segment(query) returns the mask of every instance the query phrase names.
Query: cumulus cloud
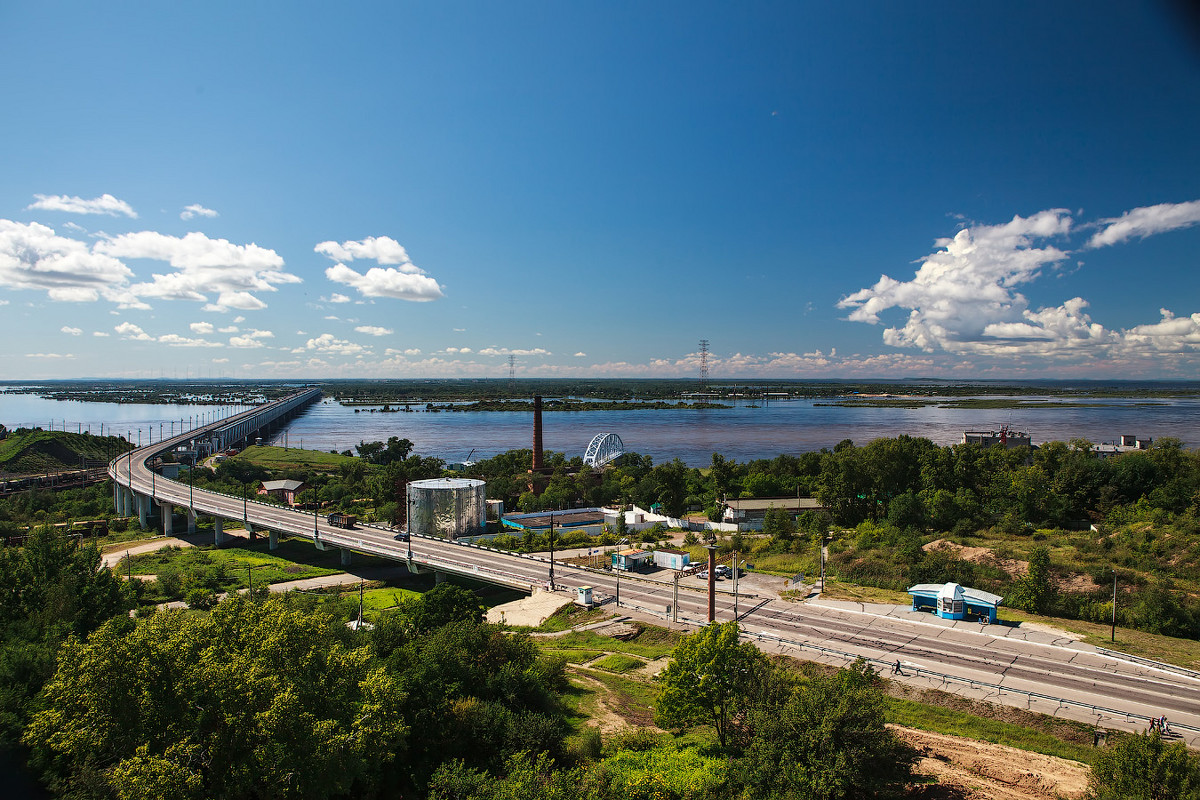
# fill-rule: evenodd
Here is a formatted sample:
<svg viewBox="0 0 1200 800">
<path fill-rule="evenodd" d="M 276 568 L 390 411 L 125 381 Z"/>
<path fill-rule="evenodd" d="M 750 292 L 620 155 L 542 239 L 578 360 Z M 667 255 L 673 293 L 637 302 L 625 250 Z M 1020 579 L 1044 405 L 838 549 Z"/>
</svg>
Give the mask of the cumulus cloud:
<svg viewBox="0 0 1200 800">
<path fill-rule="evenodd" d="M 348 241 L 340 243 L 328 241 L 317 244 L 314 250 L 338 262 L 324 272 L 329 280 L 356 288 L 364 297 L 384 297 L 419 302 L 433 301 L 444 296 L 441 286 L 412 262 L 404 248 L 390 237 L 369 237 L 361 241 Z M 364 273 L 357 272 L 343 263 L 359 259 L 373 260 L 384 267 L 372 267 Z"/>
<path fill-rule="evenodd" d="M 1133 237 L 1143 238 L 1147 236 L 1200 224 L 1200 200 L 1174 204 L 1160 204 L 1132 209 L 1119 217 L 1101 220 L 1102 229 L 1089 239 L 1088 246 L 1094 248 L 1121 243 Z"/>
<path fill-rule="evenodd" d="M 206 208 L 199 204 L 192 204 L 185 207 L 180 216 L 180 220 L 190 220 L 196 217 L 203 217 L 210 218 L 217 217 L 219 213 L 214 210 Z"/>
<path fill-rule="evenodd" d="M 527 349 L 513 349 L 501 347 L 487 347 L 479 351 L 479 355 L 490 356 L 494 356 L 498 355 L 505 356 L 511 355 L 518 356 L 546 356 L 551 355 L 550 351 L 541 348 Z"/>
<path fill-rule="evenodd" d="M 27 206 L 27 210 L 46 210 L 80 214 L 96 214 L 134 218 L 138 216 L 129 204 L 116 198 L 110 194 L 105 194 L 97 198 L 88 199 L 72 196 L 34 194 L 35 202 Z"/>
<path fill-rule="evenodd" d="M 139 326 L 133 323 L 127 322 L 123 322 L 114 327 L 115 332 L 119 335 L 128 340 L 143 341 L 153 341 L 153 337 L 149 335 Z"/>
<path fill-rule="evenodd" d="M 323 254 L 335 261 L 351 261 L 359 259 L 373 260 L 384 265 L 400 264 L 405 271 L 417 270 L 412 264 L 406 251 L 399 243 L 389 237 L 369 237 L 361 241 L 347 241 L 340 244 L 332 241 L 321 242 L 314 247 L 315 252 Z"/>
<path fill-rule="evenodd" d="M 72 359 L 76 357 L 74 354 L 44 353 L 28 353 L 24 355 L 29 358 L 42 359 Z"/>
<path fill-rule="evenodd" d="M 214 324 L 207 322 L 194 322 L 189 325 L 190 329 L 195 333 L 204 335 L 214 333 Z"/>
<path fill-rule="evenodd" d="M 411 357 L 420 355 L 422 351 L 417 348 L 410 348 L 402 350 L 390 348 L 385 349 L 385 355 L 390 356 L 396 356 Z"/>
<path fill-rule="evenodd" d="M 954 237 L 936 240 L 937 251 L 925 258 L 909 282 L 883 275 L 875 285 L 845 296 L 837 306 L 850 310 L 848 320 L 879 324 L 881 313 L 893 308 L 909 310 L 903 326 L 885 328 L 882 339 L 887 345 L 958 354 L 1065 357 L 1127 354 L 1139 351 L 1176 352 L 1197 348 L 1194 317 L 1178 319 L 1164 308 L 1161 322 L 1120 331 L 1110 330 L 1091 318 L 1085 298 L 1073 297 L 1056 306 L 1033 309 L 1016 287 L 1029 283 L 1066 259 L 1071 253 L 1045 240 L 1063 240 L 1073 231 L 1073 221 L 1066 211 L 1057 208 L 999 225 L 975 225 L 963 228 Z M 1193 203 L 1155 206 L 1131 210 L 1121 217 L 1102 221 L 1103 229 L 1087 242 L 1091 248 L 1185 227 L 1200 222 L 1200 201 Z"/>
<path fill-rule="evenodd" d="M 157 341 L 160 343 L 178 347 L 223 347 L 221 343 L 198 338 L 192 338 L 186 337 L 176 334 L 165 334 L 158 337 Z"/>
<path fill-rule="evenodd" d="M 276 291 L 277 285 L 302 282 L 300 278 L 285 271 L 283 259 L 275 251 L 252 244 L 236 245 L 224 239 L 211 239 L 202 233 L 192 232 L 180 238 L 150 231 L 144 231 L 108 238 L 96 244 L 95 252 L 119 258 L 141 258 L 167 262 L 176 272 L 152 275 L 152 281 L 131 285 L 130 292 L 133 296 L 205 302 L 204 311 L 256 310 L 267 307 L 253 292 Z M 208 301 L 213 292 L 217 295 L 215 302 Z"/>
<path fill-rule="evenodd" d="M 351 298 L 343 294 L 334 292 L 329 298 L 322 298 L 322 301 L 337 304 L 347 303 L 351 302 Z"/>
<path fill-rule="evenodd" d="M 362 345 L 344 340 L 338 339 L 331 334 L 325 333 L 317 337 L 309 339 L 303 348 L 297 348 L 292 352 L 315 351 L 323 354 L 338 355 L 356 355 L 368 353 L 370 349 Z"/>
<path fill-rule="evenodd" d="M 332 281 L 350 286 L 366 297 L 386 297 L 424 303 L 444 296 L 441 288 L 434 279 L 426 275 L 407 272 L 393 268 L 372 267 L 365 273 L 358 273 L 339 262 L 325 271 L 326 277 Z"/>
<path fill-rule="evenodd" d="M 573 354 L 573 357 L 578 358 L 582 358 L 586 357 L 587 353 L 581 351 Z"/>
<path fill-rule="evenodd" d="M 374 336 L 384 336 L 393 334 L 394 330 L 378 326 L 365 325 L 354 328 L 356 332 L 362 333 Z"/>
<path fill-rule="evenodd" d="M 273 332 L 265 330 L 251 330 L 243 335 L 231 337 L 229 341 L 231 347 L 246 348 L 256 348 L 265 346 L 260 340 L 265 339 L 274 338 Z"/>
<path fill-rule="evenodd" d="M 456 347 L 445 347 L 445 352 L 449 354 L 468 354 L 472 353 L 472 349 L 468 347 L 464 347 L 460 348 Z"/>
<path fill-rule="evenodd" d="M 84 302 L 97 300 L 102 296 L 112 299 L 120 295 L 133 275 L 132 270 L 112 255 L 93 253 L 85 243 L 55 234 L 54 230 L 38 223 L 21 223 L 0 218 L 0 285 L 15 289 L 45 290 L 51 300 Z"/>
<path fill-rule="evenodd" d="M 78 336 L 83 333 L 82 329 L 75 327 L 68 326 L 64 326 L 60 328 L 60 332 L 72 335 Z"/>
<path fill-rule="evenodd" d="M 109 337 L 110 335 L 109 333 L 102 331 L 94 331 L 92 335 L 95 337 L 101 337 L 99 338 Z"/>
</svg>

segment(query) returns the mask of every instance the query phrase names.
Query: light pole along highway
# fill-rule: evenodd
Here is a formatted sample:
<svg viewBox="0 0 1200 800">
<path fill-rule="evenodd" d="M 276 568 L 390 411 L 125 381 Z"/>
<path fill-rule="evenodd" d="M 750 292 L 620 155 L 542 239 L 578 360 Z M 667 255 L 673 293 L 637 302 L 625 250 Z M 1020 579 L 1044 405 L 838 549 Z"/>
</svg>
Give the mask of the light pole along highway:
<svg viewBox="0 0 1200 800">
<path fill-rule="evenodd" d="M 929 618 L 915 619 L 901 615 L 883 616 L 865 611 L 792 602 L 750 592 L 741 595 L 755 603 L 740 615 L 745 634 L 763 646 L 813 660 L 844 664 L 860 656 L 882 666 L 903 660 L 910 684 L 962 690 L 972 696 L 1116 727 L 1144 727 L 1147 719 L 1164 713 L 1192 744 L 1200 743 L 1200 674 L 1145 662 L 1004 625 L 976 627 Z M 477 547 L 410 532 L 407 542 L 395 541 L 393 530 L 379 525 L 344 531 L 304 512 L 200 489 L 153 475 L 146 461 L 154 455 L 203 438 L 232 423 L 252 428 L 255 418 L 283 401 L 276 401 L 128 453 L 110 463 L 109 473 L 121 490 L 137 494 L 142 510 L 153 497 L 169 516 L 172 506 L 186 506 L 219 522 L 236 519 L 262 530 L 306 539 L 341 550 L 345 564 L 353 551 L 409 563 L 411 569 L 453 574 L 531 592 L 545 586 L 547 560 Z M 621 611 L 662 615 L 668 603 L 681 622 L 702 625 L 708 620 L 707 593 L 682 585 L 678 602 L 673 602 L 673 581 L 626 575 Z M 570 590 L 589 585 L 606 594 L 616 592 L 621 575 L 557 562 L 554 573 L 557 584 Z M 734 618 L 730 593 L 714 592 L 713 615 L 719 621 Z"/>
</svg>

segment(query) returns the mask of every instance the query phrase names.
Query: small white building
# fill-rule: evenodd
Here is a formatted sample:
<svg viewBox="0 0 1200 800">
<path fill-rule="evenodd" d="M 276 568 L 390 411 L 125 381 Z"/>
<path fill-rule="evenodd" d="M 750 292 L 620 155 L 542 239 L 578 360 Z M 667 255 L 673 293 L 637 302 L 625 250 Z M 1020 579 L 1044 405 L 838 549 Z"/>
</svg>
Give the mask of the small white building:
<svg viewBox="0 0 1200 800">
<path fill-rule="evenodd" d="M 653 557 L 653 561 L 655 565 L 662 568 L 678 570 L 686 569 L 689 565 L 690 561 L 690 554 L 682 550 L 663 548 L 654 551 Z"/>
</svg>

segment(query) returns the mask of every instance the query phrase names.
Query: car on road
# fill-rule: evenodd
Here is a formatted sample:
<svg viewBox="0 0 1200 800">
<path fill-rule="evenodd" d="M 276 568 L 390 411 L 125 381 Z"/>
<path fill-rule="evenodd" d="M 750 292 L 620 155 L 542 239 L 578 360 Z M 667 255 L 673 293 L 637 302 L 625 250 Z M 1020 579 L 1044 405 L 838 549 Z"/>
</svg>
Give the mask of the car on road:
<svg viewBox="0 0 1200 800">
<path fill-rule="evenodd" d="M 406 532 L 402 532 L 395 534 L 394 539 L 398 541 L 409 542 L 411 539 L 410 534 Z"/>
<path fill-rule="evenodd" d="M 719 565 L 715 567 L 714 571 L 717 578 L 732 578 L 732 571 L 730 567 L 726 565 Z"/>
</svg>

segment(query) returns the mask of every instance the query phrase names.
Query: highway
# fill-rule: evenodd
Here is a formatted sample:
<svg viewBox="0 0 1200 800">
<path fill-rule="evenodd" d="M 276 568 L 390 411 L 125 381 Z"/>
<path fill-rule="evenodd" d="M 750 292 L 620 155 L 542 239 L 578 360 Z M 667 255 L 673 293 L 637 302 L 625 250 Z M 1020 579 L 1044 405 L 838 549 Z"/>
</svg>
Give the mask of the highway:
<svg viewBox="0 0 1200 800">
<path fill-rule="evenodd" d="M 886 674 L 888 665 L 900 660 L 905 675 L 899 678 L 915 685 L 942 688 L 970 696 L 1116 728 L 1145 730 L 1147 719 L 1164 713 L 1190 746 L 1200 745 L 1200 674 L 1167 669 L 1002 625 L 973 628 L 951 627 L 930 615 L 927 621 L 858 612 L 744 594 L 738 600 L 739 619 L 749 639 L 769 650 L 840 665 L 862 656 Z M 519 555 L 417 535 L 409 543 L 395 540 L 391 531 L 381 526 L 363 525 L 350 530 L 333 527 L 321 516 L 271 504 L 199 490 L 155 474 L 146 464 L 148 457 L 197 438 L 199 429 L 119 457 L 110 466 L 110 473 L 119 484 L 147 496 L 223 520 L 249 523 L 259 530 L 312 540 L 323 546 L 410 562 L 411 567 L 459 575 L 531 592 L 547 585 L 550 563 L 544 558 Z M 602 601 L 626 613 L 666 618 L 673 595 L 672 583 L 555 563 L 555 588 L 573 592 L 577 586 L 591 586 Z M 680 581 L 678 621 L 693 627 L 707 621 L 707 594 Z M 734 598 L 726 590 L 717 596 L 716 615 L 719 621 L 734 619 Z"/>
</svg>

